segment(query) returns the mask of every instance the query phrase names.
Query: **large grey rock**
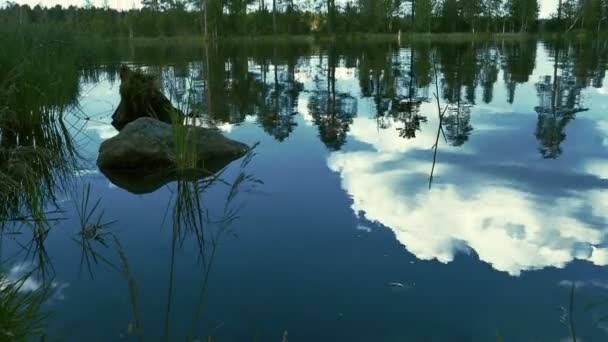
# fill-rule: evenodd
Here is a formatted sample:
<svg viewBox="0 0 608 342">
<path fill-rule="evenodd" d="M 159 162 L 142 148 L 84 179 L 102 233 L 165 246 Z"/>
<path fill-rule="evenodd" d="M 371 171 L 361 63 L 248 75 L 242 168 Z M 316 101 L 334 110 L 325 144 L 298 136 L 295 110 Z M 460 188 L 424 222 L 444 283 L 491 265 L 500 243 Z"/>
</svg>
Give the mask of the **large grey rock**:
<svg viewBox="0 0 608 342">
<path fill-rule="evenodd" d="M 232 161 L 241 157 L 249 150 L 248 145 L 226 138 L 218 130 L 192 126 L 183 126 L 179 128 L 182 132 L 176 135 L 172 134 L 175 128 L 171 125 L 152 118 L 140 118 L 124 126 L 123 130 L 116 136 L 107 140 L 101 144 L 97 161 L 97 165 L 106 176 L 117 185 L 130 191 L 140 193 L 150 192 L 181 175 L 187 174 L 188 178 L 213 173 L 220 169 Z M 190 170 L 185 170 L 179 165 L 180 153 L 185 150 L 197 157 L 198 165 Z"/>
</svg>

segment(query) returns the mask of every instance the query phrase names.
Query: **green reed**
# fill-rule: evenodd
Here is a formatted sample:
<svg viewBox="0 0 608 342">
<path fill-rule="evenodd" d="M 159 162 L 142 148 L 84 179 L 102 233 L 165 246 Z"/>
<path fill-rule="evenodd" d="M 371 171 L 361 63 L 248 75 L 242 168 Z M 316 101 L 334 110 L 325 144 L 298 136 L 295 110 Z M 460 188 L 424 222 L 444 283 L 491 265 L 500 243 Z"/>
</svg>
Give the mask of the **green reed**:
<svg viewBox="0 0 608 342">
<path fill-rule="evenodd" d="M 5 341 L 25 341 L 35 338 L 44 339 L 44 328 L 47 317 L 46 313 L 42 312 L 41 307 L 49 295 L 49 288 L 47 287 L 34 291 L 30 291 L 24 288 L 24 285 L 31 273 L 17 280 L 8 279 L 6 275 L 0 274 L 0 340 Z"/>
</svg>

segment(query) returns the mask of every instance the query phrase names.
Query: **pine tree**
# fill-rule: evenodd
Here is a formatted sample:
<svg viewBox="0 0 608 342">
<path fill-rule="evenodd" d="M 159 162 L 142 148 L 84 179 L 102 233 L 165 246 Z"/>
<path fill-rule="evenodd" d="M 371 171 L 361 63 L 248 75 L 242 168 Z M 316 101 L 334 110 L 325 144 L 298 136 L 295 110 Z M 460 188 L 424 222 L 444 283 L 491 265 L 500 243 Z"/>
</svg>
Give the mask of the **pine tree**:
<svg viewBox="0 0 608 342">
<path fill-rule="evenodd" d="M 460 0 L 460 7 L 463 19 L 469 24 L 473 33 L 475 34 L 477 21 L 482 11 L 482 5 L 481 0 Z"/>
<path fill-rule="evenodd" d="M 143 0 L 142 3 L 143 7 L 146 9 L 148 9 L 156 11 L 160 10 L 160 4 L 159 0 Z M 86 0 L 89 1 L 91 0 Z"/>
<path fill-rule="evenodd" d="M 540 9 L 539 5 L 538 0 L 511 0 L 507 3 L 509 7 L 509 14 L 513 22 L 518 26 L 520 32 L 526 32 L 529 28 L 530 25 L 538 19 Z"/>
<path fill-rule="evenodd" d="M 416 0 L 414 9 L 415 17 L 414 21 L 415 29 L 420 32 L 431 32 L 432 12 L 432 4 L 431 0 Z"/>
<path fill-rule="evenodd" d="M 335 16 L 335 0 L 327 0 L 327 19 L 328 33 L 331 34 L 333 33 L 333 29 Z"/>
<path fill-rule="evenodd" d="M 453 32 L 457 30 L 459 19 L 459 5 L 458 0 L 444 0 L 442 10 L 442 15 L 443 27 L 444 31 Z"/>
<path fill-rule="evenodd" d="M 491 30 L 491 26 L 495 18 L 500 18 L 503 14 L 503 0 L 486 0 L 482 5 L 482 12 L 486 18 L 487 24 L 487 31 L 490 32 Z"/>
</svg>

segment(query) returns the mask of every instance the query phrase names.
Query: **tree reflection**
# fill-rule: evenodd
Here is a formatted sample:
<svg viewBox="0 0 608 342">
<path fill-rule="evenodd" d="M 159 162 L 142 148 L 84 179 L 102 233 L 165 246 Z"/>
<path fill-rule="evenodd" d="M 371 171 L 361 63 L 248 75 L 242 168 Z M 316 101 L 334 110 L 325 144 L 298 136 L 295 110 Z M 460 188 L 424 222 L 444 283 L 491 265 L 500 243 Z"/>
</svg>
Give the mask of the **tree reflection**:
<svg viewBox="0 0 608 342">
<path fill-rule="evenodd" d="M 373 99 L 375 120 L 379 129 L 395 129 L 400 137 L 408 139 L 415 138 L 426 120 L 427 115 L 421 112 L 422 104 L 429 100 L 429 86 L 432 82 L 430 56 L 436 53 L 441 75 L 441 97 L 450 105 L 443 122 L 446 136 L 452 146 L 463 146 L 473 130 L 471 114 L 479 100 L 487 104 L 494 102 L 494 89 L 501 71 L 507 90 L 507 103 L 515 102 L 517 85 L 528 82 L 535 67 L 537 46 L 535 40 L 523 39 L 503 42 L 477 41 L 436 44 L 429 42 L 413 42 L 409 49 L 398 50 L 392 44 L 367 44 L 354 48 L 337 45 L 322 48 L 318 57 L 311 57 L 309 48 L 299 48 L 277 44 L 266 46 L 234 46 L 229 44 L 209 43 L 202 48 L 202 62 L 180 62 L 168 67 L 158 68 L 168 79 L 174 78 L 175 82 L 166 82 L 166 92 L 171 92 L 172 97 L 188 104 L 188 111 L 209 126 L 241 124 L 249 115 L 268 134 L 280 142 L 288 139 L 297 126 L 298 103 L 303 92 L 308 95 L 307 108 L 319 133 L 319 137 L 330 150 L 339 150 L 344 144 L 357 110 L 357 94 L 350 90 L 342 90 L 336 76 L 336 69 L 347 74 L 354 71 L 362 97 Z M 606 49 L 603 43 L 582 40 L 570 44 L 558 68 L 569 71 L 559 75 L 557 91 L 564 93 L 558 96 L 564 107 L 577 107 L 575 98 L 581 97 L 575 94 L 587 86 L 602 87 L 606 67 Z M 559 154 L 557 146 L 565 137 L 555 132 L 563 131 L 569 120 L 567 115 L 556 117 L 539 114 L 538 136 L 544 146 L 548 146 L 543 153 L 550 157 Z M 555 77 L 551 76 L 548 80 L 541 80 L 537 86 L 538 93 L 552 92 Z M 304 89 L 305 82 L 298 76 L 307 74 L 314 81 L 311 89 Z M 538 113 L 550 113 L 544 107 L 549 108 L 551 100 L 542 100 Z M 300 60 L 299 53 L 311 58 Z M 539 95 L 539 99 L 553 96 Z"/>
<path fill-rule="evenodd" d="M 277 47 L 273 47 L 271 86 L 268 85 L 268 78 L 269 70 L 267 62 L 262 65 L 262 84 L 264 84 L 261 104 L 258 115 L 258 121 L 263 128 L 265 132 L 272 136 L 277 140 L 281 142 L 288 138 L 297 125 L 295 121 L 296 111 L 299 95 L 303 88 L 303 84 L 295 80 L 295 66 L 296 60 L 292 58 L 288 58 L 287 63 L 283 65 L 279 65 Z"/>
<path fill-rule="evenodd" d="M 442 122 L 447 139 L 452 146 L 461 146 L 468 141 L 469 136 L 473 130 L 471 123 L 471 109 L 475 103 L 475 91 L 478 78 L 478 51 L 476 46 L 461 45 L 457 45 L 453 47 L 450 46 L 438 49 L 441 65 L 443 98 L 447 102 L 448 110 L 442 120 Z"/>
<path fill-rule="evenodd" d="M 338 65 L 338 57 L 334 48 L 330 46 L 324 63 L 323 56 L 320 56 L 318 67 L 326 73 L 325 80 L 317 74 L 316 81 L 316 89 L 310 93 L 308 108 L 313 118 L 314 124 L 318 126 L 319 136 L 328 149 L 335 151 L 340 150 L 345 143 L 350 126 L 357 112 L 357 101 L 350 93 L 344 92 L 338 92 L 336 89 L 336 69 Z"/>
<path fill-rule="evenodd" d="M 483 92 L 482 98 L 484 103 L 488 104 L 493 101 L 494 86 L 498 79 L 499 69 L 499 52 L 494 47 L 487 43 L 482 50 L 480 60 L 481 64 L 480 68 L 481 76 L 480 82 Z"/>
<path fill-rule="evenodd" d="M 386 50 L 376 49 L 370 49 L 364 50 L 359 67 L 359 82 L 362 88 L 362 96 L 373 97 L 376 109 L 375 115 L 378 128 L 387 129 L 394 126 L 400 137 L 408 139 L 416 138 L 416 134 L 421 128 L 421 124 L 427 121 L 426 116 L 420 114 L 421 103 L 428 101 L 428 86 L 430 82 L 430 69 L 429 56 L 430 52 L 427 46 L 424 46 L 421 52 L 422 57 L 417 57 L 415 48 L 411 47 L 408 54 L 395 54 L 390 45 Z"/>
<path fill-rule="evenodd" d="M 524 40 L 516 43 L 505 44 L 504 41 L 500 46 L 500 52 L 502 56 L 502 64 L 504 81 L 507 88 L 507 102 L 511 104 L 515 101 L 515 93 L 517 85 L 528 82 L 531 74 L 533 73 L 535 66 L 537 46 L 535 40 Z"/>
<path fill-rule="evenodd" d="M 159 70 L 164 92 L 184 112 L 209 126 L 218 126 L 224 124 L 241 124 L 247 116 L 255 116 L 258 124 L 270 135 L 279 141 L 287 139 L 297 126 L 295 117 L 297 112 L 298 98 L 303 89 L 302 83 L 296 80 L 297 55 L 274 46 L 270 49 L 270 54 L 266 51 L 256 51 L 252 57 L 250 49 L 223 46 L 213 43 L 204 47 L 202 63 L 187 63 L 183 66 L 173 65 Z M 285 64 L 280 60 L 286 60 Z"/>
<path fill-rule="evenodd" d="M 574 119 L 577 113 L 588 110 L 581 105 L 581 93 L 582 87 L 573 72 L 572 64 L 568 61 L 567 51 L 563 49 L 560 43 L 556 43 L 553 48 L 552 55 L 554 60 L 553 71 L 553 75 L 543 76 L 536 86 L 539 105 L 534 108 L 538 115 L 537 125 L 535 134 L 541 145 L 539 150 L 544 159 L 557 159 L 562 153 L 561 143 L 565 140 L 566 136 L 565 130 L 569 122 Z"/>
</svg>

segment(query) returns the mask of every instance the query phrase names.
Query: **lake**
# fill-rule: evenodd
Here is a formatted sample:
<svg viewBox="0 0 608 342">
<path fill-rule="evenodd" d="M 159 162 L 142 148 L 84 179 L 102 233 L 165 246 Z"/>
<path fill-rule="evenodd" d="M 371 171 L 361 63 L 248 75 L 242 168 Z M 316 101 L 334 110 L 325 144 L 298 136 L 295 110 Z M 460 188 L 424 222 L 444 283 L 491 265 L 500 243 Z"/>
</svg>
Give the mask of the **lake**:
<svg viewBox="0 0 608 342">
<path fill-rule="evenodd" d="M 572 341 L 600 341 L 608 339 L 608 215 L 608 85 L 604 84 L 608 60 L 608 45 L 603 41 L 510 40 L 494 41 L 305 44 L 217 43 L 201 46 L 157 44 L 125 46 L 105 53 L 91 53 L 87 61 L 54 86 L 47 103 L 62 112 L 58 120 L 42 123 L 41 132 L 22 132 L 18 139 L 2 133 L 3 145 L 47 144 L 76 170 L 67 172 L 61 165 L 51 165 L 35 177 L 61 179 L 47 187 L 53 202 L 44 204 L 49 223 L 43 234 L 12 223 L 2 231 L 1 257 L 9 278 L 28 276 L 23 291 L 50 289 L 43 309 L 49 312 L 47 337 L 70 341 L 170 340 L 225 341 Z M 138 191 L 107 179 L 95 165 L 100 143 L 118 133 L 109 122 L 120 100 L 119 68 L 124 64 L 158 76 L 160 89 L 181 109 L 198 117 L 195 123 L 220 129 L 225 135 L 256 147 L 250 155 L 227 166 L 215 179 L 183 180 Z"/>
</svg>

